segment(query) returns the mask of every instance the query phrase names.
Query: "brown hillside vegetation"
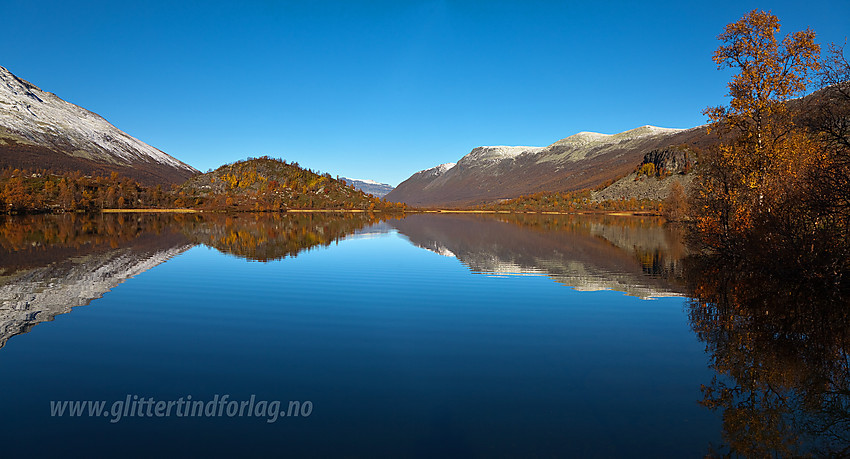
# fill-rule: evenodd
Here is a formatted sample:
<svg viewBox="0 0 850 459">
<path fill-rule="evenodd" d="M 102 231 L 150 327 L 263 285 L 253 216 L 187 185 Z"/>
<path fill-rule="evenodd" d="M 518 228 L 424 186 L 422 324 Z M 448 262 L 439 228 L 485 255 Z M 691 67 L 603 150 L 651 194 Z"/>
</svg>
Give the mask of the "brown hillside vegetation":
<svg viewBox="0 0 850 459">
<path fill-rule="evenodd" d="M 109 175 L 85 175 L 79 171 L 60 173 L 43 169 L 5 169 L 0 172 L 0 209 L 5 213 L 84 212 L 106 209 L 198 209 L 210 211 L 276 211 L 317 209 L 375 211 L 404 210 L 406 206 L 389 203 L 348 186 L 327 174 L 321 175 L 281 160 L 258 158 L 223 166 L 215 171 L 194 177 L 183 185 L 164 189 L 160 186 L 150 187 L 114 172 Z"/>
<path fill-rule="evenodd" d="M 114 172 L 138 182 L 146 186 L 162 185 L 167 187 L 173 184 L 181 184 L 194 174 L 190 171 L 185 169 L 166 167 L 154 161 L 137 161 L 132 164 L 120 164 L 93 160 L 85 157 L 80 154 L 76 156 L 57 149 L 25 142 L 18 138 L 7 134 L 3 134 L 0 126 L 0 169 L 45 169 L 50 170 L 57 174 L 73 173 L 80 170 L 82 174 L 97 176 L 108 176 Z"/>
</svg>

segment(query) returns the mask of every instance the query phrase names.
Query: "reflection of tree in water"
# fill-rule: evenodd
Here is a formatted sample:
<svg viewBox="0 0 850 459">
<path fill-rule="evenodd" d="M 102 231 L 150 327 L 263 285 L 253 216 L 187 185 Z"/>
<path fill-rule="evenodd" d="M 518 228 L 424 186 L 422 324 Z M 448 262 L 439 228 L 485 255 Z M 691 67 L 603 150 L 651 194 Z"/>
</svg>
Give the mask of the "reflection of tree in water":
<svg viewBox="0 0 850 459">
<path fill-rule="evenodd" d="M 319 245 L 326 246 L 350 233 L 383 219 L 370 213 L 248 213 L 229 214 L 215 213 L 180 214 L 133 213 L 129 214 L 78 214 L 7 216 L 0 218 L 0 274 L 8 274 L 16 270 L 45 265 L 58 260 L 76 256 L 85 256 L 130 245 L 137 246 L 142 241 L 160 239 L 164 237 L 177 238 L 184 243 L 201 243 L 215 248 L 223 252 L 254 260 L 265 261 L 292 256 L 303 250 Z"/>
<path fill-rule="evenodd" d="M 222 252 L 257 261 L 268 261 L 296 255 L 300 252 L 315 246 L 327 246 L 349 234 L 371 224 L 380 222 L 383 218 L 370 213 L 241 213 L 237 214 L 196 214 L 182 223 L 182 230 L 191 241 L 213 247 Z"/>
<path fill-rule="evenodd" d="M 156 214 L 84 214 L 67 213 L 52 215 L 0 216 L 0 275 L 8 275 L 19 270 L 43 266 L 73 257 L 91 256 L 120 248 L 131 247 L 135 250 L 160 249 L 165 245 L 175 246 L 188 243 L 179 232 L 179 227 L 186 215 Z"/>
<path fill-rule="evenodd" d="M 800 256 L 787 250 L 781 254 L 766 252 L 748 254 L 733 261 L 707 257 L 686 259 L 685 276 L 693 299 L 689 307 L 690 322 L 699 339 L 705 343 L 716 377 L 703 389 L 704 397 L 701 404 L 713 410 L 721 410 L 723 418 L 723 453 L 751 457 L 815 455 L 849 455 L 850 451 L 850 306 L 847 282 L 826 267 L 794 269 Z"/>
<path fill-rule="evenodd" d="M 0 249 L 8 251 L 33 250 L 44 250 L 57 247 L 81 247 L 89 245 L 114 245 L 134 239 L 143 233 L 161 233 L 186 216 L 185 214 L 85 214 L 65 213 L 61 214 L 10 216 L 0 216 Z"/>
</svg>

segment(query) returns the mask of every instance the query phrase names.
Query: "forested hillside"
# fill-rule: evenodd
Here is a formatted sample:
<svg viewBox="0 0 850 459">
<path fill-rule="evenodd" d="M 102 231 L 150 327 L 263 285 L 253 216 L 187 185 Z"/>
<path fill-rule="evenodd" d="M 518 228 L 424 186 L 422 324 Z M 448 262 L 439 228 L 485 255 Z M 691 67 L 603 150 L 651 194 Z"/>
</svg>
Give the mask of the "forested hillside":
<svg viewBox="0 0 850 459">
<path fill-rule="evenodd" d="M 326 173 L 322 174 L 302 168 L 296 163 L 289 163 L 283 160 L 263 157 L 240 161 L 220 167 L 213 171 L 193 177 L 180 188 L 179 193 L 184 204 L 203 209 L 248 210 L 325 209 L 347 209 L 378 210 L 403 209 L 404 205 L 387 203 L 380 199 L 361 192 Z"/>
</svg>

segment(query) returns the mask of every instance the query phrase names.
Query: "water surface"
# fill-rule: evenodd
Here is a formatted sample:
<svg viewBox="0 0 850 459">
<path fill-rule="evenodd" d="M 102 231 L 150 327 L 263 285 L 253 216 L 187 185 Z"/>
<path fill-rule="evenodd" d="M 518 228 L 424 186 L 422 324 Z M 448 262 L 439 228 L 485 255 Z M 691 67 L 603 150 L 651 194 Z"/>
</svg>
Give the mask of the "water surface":
<svg viewBox="0 0 850 459">
<path fill-rule="evenodd" d="M 684 250 L 679 233 L 652 219 L 549 216 L 413 215 L 401 220 L 362 215 L 130 215 L 8 217 L 0 229 L 0 372 L 0 432 L 15 440 L 3 446 L 12 453 L 149 455 L 158 453 L 389 456 L 701 456 L 724 443 L 722 413 L 699 404 L 716 373 L 704 337 L 693 331 L 693 308 L 682 277 Z M 311 402 L 311 415 L 268 420 L 256 417 L 201 417 L 125 418 L 50 416 L 51 400 L 124 400 L 127 395 L 167 400 L 210 400 L 225 393 L 234 400 L 256 399 Z"/>
</svg>

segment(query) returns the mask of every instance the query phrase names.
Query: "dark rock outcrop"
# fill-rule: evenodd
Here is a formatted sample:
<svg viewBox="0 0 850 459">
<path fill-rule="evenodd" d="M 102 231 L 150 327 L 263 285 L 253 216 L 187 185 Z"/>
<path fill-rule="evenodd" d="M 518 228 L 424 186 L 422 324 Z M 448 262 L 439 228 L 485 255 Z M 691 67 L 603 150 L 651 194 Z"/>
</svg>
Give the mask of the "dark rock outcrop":
<svg viewBox="0 0 850 459">
<path fill-rule="evenodd" d="M 653 164 L 657 171 L 666 171 L 670 173 L 682 173 L 686 172 L 692 168 L 695 162 L 695 156 L 689 148 L 682 146 L 671 147 L 653 150 L 645 154 L 641 166 L 645 164 Z"/>
</svg>

